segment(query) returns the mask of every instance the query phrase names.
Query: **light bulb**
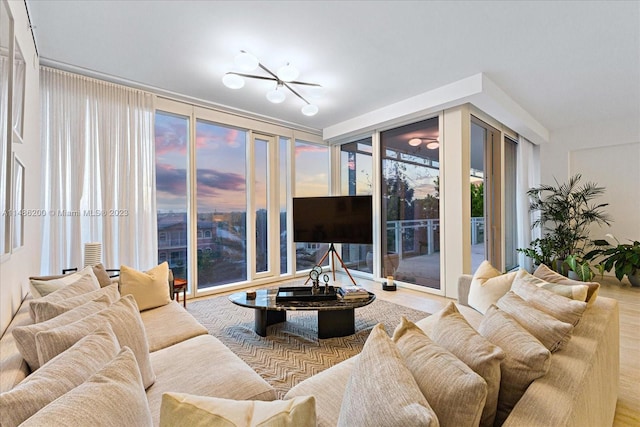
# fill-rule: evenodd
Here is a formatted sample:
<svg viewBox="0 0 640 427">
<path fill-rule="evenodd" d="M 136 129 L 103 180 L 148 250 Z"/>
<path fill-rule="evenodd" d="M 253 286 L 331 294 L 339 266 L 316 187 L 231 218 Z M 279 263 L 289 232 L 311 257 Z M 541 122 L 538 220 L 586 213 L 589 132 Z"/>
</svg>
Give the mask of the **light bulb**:
<svg viewBox="0 0 640 427">
<path fill-rule="evenodd" d="M 258 59 L 253 55 L 247 52 L 243 51 L 235 57 L 234 62 L 237 67 L 244 71 L 253 71 L 258 67 L 259 63 Z"/>
<path fill-rule="evenodd" d="M 283 90 L 279 90 L 278 91 L 279 87 L 275 87 L 277 88 L 271 90 L 266 93 L 266 98 L 271 102 L 277 104 L 281 103 L 285 100 L 286 96 L 286 95 Z"/>
<path fill-rule="evenodd" d="M 439 142 L 437 141 L 434 141 L 430 142 L 425 146 L 429 149 L 433 150 L 439 148 Z"/>
<path fill-rule="evenodd" d="M 296 79 L 299 75 L 298 69 L 287 63 L 287 65 L 282 67 L 277 71 L 277 75 L 279 79 L 286 82 L 290 82 Z"/>
<path fill-rule="evenodd" d="M 233 74 L 228 73 L 224 75 L 222 80 L 225 86 L 232 89 L 239 89 L 243 87 L 245 83 L 244 79 L 240 76 L 235 74 Z"/>
<path fill-rule="evenodd" d="M 303 106 L 301 110 L 302 113 L 307 116 L 313 116 L 318 113 L 319 109 L 316 105 L 310 104 L 306 104 L 308 105 Z"/>
<path fill-rule="evenodd" d="M 415 146 L 419 146 L 422 142 L 423 141 L 419 138 L 413 138 L 408 141 L 408 144 L 415 147 Z"/>
</svg>

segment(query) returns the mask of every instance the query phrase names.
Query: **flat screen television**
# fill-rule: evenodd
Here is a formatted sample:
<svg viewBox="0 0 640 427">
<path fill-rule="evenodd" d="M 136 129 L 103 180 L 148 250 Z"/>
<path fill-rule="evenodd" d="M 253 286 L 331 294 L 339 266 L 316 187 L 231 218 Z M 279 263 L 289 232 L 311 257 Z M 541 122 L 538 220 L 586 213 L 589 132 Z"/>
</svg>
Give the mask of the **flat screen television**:
<svg viewBox="0 0 640 427">
<path fill-rule="evenodd" d="M 368 196 L 341 196 L 319 197 L 307 197 L 293 198 L 293 230 L 295 242 L 318 243 L 336 243 L 373 244 L 372 197 Z"/>
</svg>

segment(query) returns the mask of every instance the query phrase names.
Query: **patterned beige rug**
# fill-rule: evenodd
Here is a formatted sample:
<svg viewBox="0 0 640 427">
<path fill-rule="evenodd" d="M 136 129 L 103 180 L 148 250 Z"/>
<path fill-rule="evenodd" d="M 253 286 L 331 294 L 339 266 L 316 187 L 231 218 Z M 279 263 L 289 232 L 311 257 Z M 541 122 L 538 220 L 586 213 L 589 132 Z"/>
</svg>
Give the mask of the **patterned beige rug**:
<svg viewBox="0 0 640 427">
<path fill-rule="evenodd" d="M 430 314 L 378 299 L 368 306 L 356 309 L 356 333 L 351 336 L 327 339 L 317 339 L 317 312 L 311 311 L 287 312 L 287 322 L 268 326 L 267 337 L 261 337 L 254 332 L 254 310 L 238 306 L 230 302 L 226 296 L 212 299 L 193 302 L 187 305 L 189 312 L 208 329 L 209 333 L 219 339 L 275 388 L 280 399 L 292 387 L 303 380 L 359 353 L 371 330 L 378 323 L 383 323 L 387 332 L 391 335 L 403 316 L 412 321 L 417 321 Z"/>
</svg>

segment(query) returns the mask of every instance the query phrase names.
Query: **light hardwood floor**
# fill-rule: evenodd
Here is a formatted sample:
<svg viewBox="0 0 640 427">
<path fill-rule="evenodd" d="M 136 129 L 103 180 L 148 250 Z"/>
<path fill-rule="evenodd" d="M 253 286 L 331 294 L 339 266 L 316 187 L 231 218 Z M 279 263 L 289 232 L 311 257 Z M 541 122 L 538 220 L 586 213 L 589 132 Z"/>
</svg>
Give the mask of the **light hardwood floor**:
<svg viewBox="0 0 640 427">
<path fill-rule="evenodd" d="M 616 299 L 619 303 L 620 321 L 620 372 L 618 402 L 613 427 L 640 427 L 640 288 L 631 288 L 628 283 L 622 285 L 614 278 L 605 277 L 601 282 L 600 295 Z M 444 307 L 451 299 L 405 288 L 400 288 L 395 292 L 382 292 L 380 283 L 358 279 L 358 284 L 375 293 L 377 298 L 430 313 L 434 313 Z M 337 275 L 336 285 L 345 284 L 350 284 L 347 276 Z"/>
</svg>

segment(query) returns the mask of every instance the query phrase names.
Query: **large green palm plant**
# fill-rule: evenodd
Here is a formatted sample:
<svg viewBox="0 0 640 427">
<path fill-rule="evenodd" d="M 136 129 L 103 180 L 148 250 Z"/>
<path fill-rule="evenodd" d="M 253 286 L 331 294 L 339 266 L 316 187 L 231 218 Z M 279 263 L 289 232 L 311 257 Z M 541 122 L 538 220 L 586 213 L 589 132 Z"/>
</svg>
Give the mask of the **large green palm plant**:
<svg viewBox="0 0 640 427">
<path fill-rule="evenodd" d="M 580 185 L 581 174 L 577 174 L 570 178 L 568 182 L 561 184 L 555 179 L 556 186 L 542 185 L 532 188 L 527 192 L 530 202 L 529 211 L 537 215 L 532 225 L 532 229 L 540 226 L 542 237 L 533 241 L 530 247 L 518 250 L 533 259 L 536 264 L 543 262 L 555 268 L 555 261 L 565 261 L 570 255 L 577 256 L 583 255 L 590 242 L 589 237 L 589 226 L 593 224 L 610 225 L 610 218 L 603 210 L 609 203 L 596 203 L 592 201 L 603 194 L 606 189 L 591 182 Z"/>
</svg>

